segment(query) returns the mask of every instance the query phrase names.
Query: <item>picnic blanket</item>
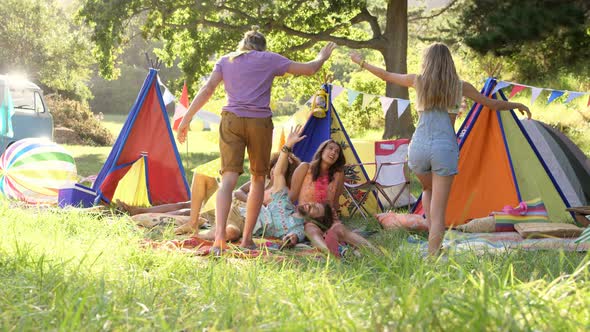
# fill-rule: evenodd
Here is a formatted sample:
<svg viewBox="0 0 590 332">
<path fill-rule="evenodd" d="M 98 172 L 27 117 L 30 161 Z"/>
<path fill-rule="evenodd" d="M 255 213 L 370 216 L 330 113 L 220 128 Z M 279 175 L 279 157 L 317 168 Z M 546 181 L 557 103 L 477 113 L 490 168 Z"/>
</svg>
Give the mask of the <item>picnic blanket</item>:
<svg viewBox="0 0 590 332">
<path fill-rule="evenodd" d="M 238 247 L 238 243 L 230 243 L 228 249 L 223 252 L 223 257 L 244 258 L 269 258 L 275 260 L 282 260 L 288 257 L 297 256 L 308 256 L 314 258 L 326 257 L 320 251 L 305 244 L 298 244 L 292 248 L 281 249 L 281 240 L 272 238 L 253 238 L 257 248 L 246 250 Z M 197 256 L 209 256 L 213 245 L 213 241 L 204 240 L 196 237 L 191 237 L 183 240 L 171 240 L 157 241 L 145 239 L 143 243 L 144 247 L 177 251 Z"/>
<path fill-rule="evenodd" d="M 554 238 L 526 239 L 522 238 L 517 232 L 475 233 L 464 233 L 456 231 L 447 231 L 443 241 L 443 250 L 449 252 L 460 252 L 471 251 L 477 253 L 495 253 L 504 252 L 512 249 L 529 250 L 558 250 L 582 252 L 590 251 L 590 242 L 584 242 L 576 243 L 576 239 Z M 415 235 L 411 235 L 408 239 L 409 243 L 420 245 L 422 249 L 427 248 L 427 240 L 420 238 Z"/>
</svg>

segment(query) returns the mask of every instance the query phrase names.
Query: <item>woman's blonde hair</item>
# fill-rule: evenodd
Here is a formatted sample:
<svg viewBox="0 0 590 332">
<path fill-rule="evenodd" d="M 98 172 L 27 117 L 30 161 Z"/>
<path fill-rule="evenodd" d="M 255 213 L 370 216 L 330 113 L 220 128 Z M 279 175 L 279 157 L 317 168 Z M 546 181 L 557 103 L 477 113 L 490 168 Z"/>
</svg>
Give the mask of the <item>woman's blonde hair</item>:
<svg viewBox="0 0 590 332">
<path fill-rule="evenodd" d="M 266 39 L 262 33 L 258 32 L 259 27 L 255 25 L 251 27 L 251 30 L 245 33 L 243 38 L 240 42 L 238 46 L 238 51 L 266 51 Z"/>
<path fill-rule="evenodd" d="M 462 94 L 460 81 L 450 51 L 446 45 L 442 43 L 433 43 L 424 50 L 422 64 L 422 71 L 416 78 L 415 84 L 417 95 L 417 110 L 427 110 L 435 108 L 446 109 L 446 110 L 458 108 L 460 106 Z"/>
</svg>

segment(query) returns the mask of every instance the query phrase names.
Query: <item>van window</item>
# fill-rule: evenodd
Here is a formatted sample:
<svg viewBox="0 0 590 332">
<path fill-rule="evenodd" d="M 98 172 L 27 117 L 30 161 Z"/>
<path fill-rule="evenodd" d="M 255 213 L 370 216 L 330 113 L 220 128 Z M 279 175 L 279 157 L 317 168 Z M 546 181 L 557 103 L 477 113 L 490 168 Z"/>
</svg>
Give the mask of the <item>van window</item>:
<svg viewBox="0 0 590 332">
<path fill-rule="evenodd" d="M 35 108 L 37 113 L 43 113 L 45 112 L 45 108 L 41 97 L 39 93 L 37 92 L 35 92 Z"/>
<path fill-rule="evenodd" d="M 32 113 L 36 113 L 35 103 L 35 99 L 37 94 L 30 90 L 26 89 L 11 89 L 10 92 L 12 97 L 15 110 L 23 112 Z"/>
</svg>

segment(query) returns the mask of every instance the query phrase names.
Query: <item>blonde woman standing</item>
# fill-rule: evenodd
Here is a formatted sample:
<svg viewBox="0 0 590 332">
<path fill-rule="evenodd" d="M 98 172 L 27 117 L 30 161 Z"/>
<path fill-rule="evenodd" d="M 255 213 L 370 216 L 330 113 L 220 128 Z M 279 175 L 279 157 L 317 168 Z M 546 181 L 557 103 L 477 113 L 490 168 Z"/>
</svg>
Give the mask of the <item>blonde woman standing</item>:
<svg viewBox="0 0 590 332">
<path fill-rule="evenodd" d="M 433 43 L 423 53 L 421 74 L 404 74 L 392 73 L 367 63 L 357 52 L 351 52 L 351 60 L 381 79 L 402 86 L 415 88 L 417 97 L 416 105 L 419 115 L 419 121 L 409 147 L 408 163 L 410 168 L 417 176 L 423 187 L 422 201 L 429 228 L 428 250 L 431 255 L 437 254 L 441 246 L 445 228 L 445 213 L 450 190 L 454 177 L 458 172 L 458 157 L 459 153 L 454 124 L 463 96 L 496 111 L 516 109 L 530 118 L 531 114 L 526 105 L 487 98 L 480 94 L 469 82 L 460 81 L 451 54 L 447 46 L 441 43 Z"/>
<path fill-rule="evenodd" d="M 213 253 L 219 254 L 226 245 L 225 227 L 232 200 L 232 193 L 243 170 L 245 151 L 247 149 L 250 162 L 251 183 L 247 203 L 245 223 L 241 246 L 245 248 L 253 248 L 252 233 L 263 202 L 265 178 L 268 173 L 273 131 L 272 112 L 269 106 L 272 84 L 275 77 L 290 73 L 296 75 L 312 75 L 318 71 L 331 54 L 336 45 L 330 42 L 320 51 L 314 60 L 304 63 L 295 62 L 276 53 L 266 51 L 266 40 L 263 34 L 259 32 L 256 25 L 244 35 L 236 51 L 222 57 L 217 62 L 208 80 L 196 95 L 178 129 L 178 139 L 182 144 L 186 138 L 190 122 L 195 113 L 203 107 L 212 95 L 219 84 L 223 81 L 228 103 L 223 107 L 222 118 L 220 125 L 221 185 L 218 191 L 216 205 L 216 231 Z"/>
</svg>

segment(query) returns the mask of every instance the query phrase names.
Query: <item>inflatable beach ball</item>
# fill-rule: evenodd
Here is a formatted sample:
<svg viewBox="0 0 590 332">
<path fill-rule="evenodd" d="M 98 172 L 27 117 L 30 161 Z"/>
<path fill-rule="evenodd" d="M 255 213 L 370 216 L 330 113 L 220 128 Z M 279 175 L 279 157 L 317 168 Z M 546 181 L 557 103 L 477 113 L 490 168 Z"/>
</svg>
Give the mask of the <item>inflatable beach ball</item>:
<svg viewBox="0 0 590 332">
<path fill-rule="evenodd" d="M 0 158 L 0 193 L 8 198 L 19 200 L 29 203 L 36 203 L 53 204 L 57 203 L 59 189 L 66 187 L 72 187 L 77 181 L 77 172 L 74 159 L 70 153 L 61 146 L 50 141 L 38 138 L 28 138 L 17 141 L 7 148 Z"/>
</svg>

